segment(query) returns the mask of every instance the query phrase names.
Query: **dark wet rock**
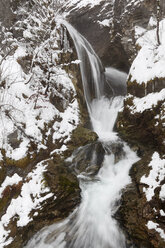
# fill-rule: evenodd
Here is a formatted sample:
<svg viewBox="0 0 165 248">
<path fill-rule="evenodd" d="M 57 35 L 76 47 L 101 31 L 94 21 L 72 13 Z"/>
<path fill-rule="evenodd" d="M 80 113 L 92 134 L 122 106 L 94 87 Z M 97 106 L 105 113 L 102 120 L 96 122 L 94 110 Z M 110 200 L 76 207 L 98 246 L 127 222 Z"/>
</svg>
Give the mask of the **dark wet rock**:
<svg viewBox="0 0 165 248">
<path fill-rule="evenodd" d="M 14 149 L 19 147 L 19 146 L 21 142 L 18 138 L 18 133 L 16 129 L 14 132 L 9 135 L 8 136 L 8 141 L 9 143 Z"/>
<path fill-rule="evenodd" d="M 134 98 L 129 98 L 125 100 L 124 104 L 124 108 L 123 112 L 119 113 L 117 123 L 116 125 L 120 135 L 127 141 L 131 144 L 136 146 L 139 147 L 139 150 L 144 151 L 149 150 L 153 151 L 155 150 L 159 152 L 160 153 L 164 154 L 164 134 L 165 136 L 164 127 L 164 120 L 161 116 L 161 112 L 163 111 L 164 107 L 164 101 L 160 101 L 156 106 L 152 107 L 152 109 L 148 109 L 144 111 L 141 113 L 131 113 L 130 108 L 133 104 L 132 99 Z M 159 118 L 154 118 L 159 115 Z"/>
<path fill-rule="evenodd" d="M 149 201 L 145 200 L 147 199 L 143 190 L 144 185 L 140 182 L 142 175 L 148 175 L 150 171 L 150 167 L 148 167 L 149 161 L 150 163 L 152 153 L 146 153 L 141 160 L 133 165 L 130 171 L 130 175 L 132 179 L 132 183 L 127 186 L 123 192 L 121 201 L 121 205 L 118 210 L 116 217 L 120 222 L 126 232 L 127 238 L 132 242 L 139 248 L 145 247 L 146 248 L 162 248 L 165 246 L 165 242 L 156 231 L 152 229 L 148 229 L 146 225 L 148 221 L 152 221 L 156 223 L 159 223 L 161 228 L 165 231 L 164 217 L 160 215 L 160 209 L 164 209 L 164 203 L 160 200 L 159 195 L 159 187 L 155 189 L 155 194 L 153 198 Z"/>
<path fill-rule="evenodd" d="M 124 159 L 125 154 L 124 149 L 123 151 L 124 146 L 122 142 L 120 144 L 119 140 L 117 143 L 109 142 L 103 143 L 103 146 L 105 150 L 106 154 L 111 155 L 109 154 L 113 154 L 114 156 L 114 163 L 115 163 L 119 162 L 123 157 Z"/>
<path fill-rule="evenodd" d="M 104 157 L 105 151 L 103 145 L 98 141 L 91 143 L 77 149 L 72 155 L 72 157 L 67 160 L 66 161 L 66 165 L 68 165 L 74 172 L 76 174 L 84 173 L 88 175 L 92 176 L 96 175 L 100 168 L 101 168 Z"/>
<path fill-rule="evenodd" d="M 73 7 L 73 11 L 71 8 L 71 11 L 68 17 L 69 20 L 78 31 L 87 38 L 87 40 L 91 43 L 94 48 L 94 49 L 101 59 L 104 65 L 106 66 L 110 65 L 127 71 L 128 69 L 128 58 L 125 51 L 124 50 L 122 44 L 121 45 L 120 40 L 116 39 L 112 46 L 110 40 L 110 33 L 111 27 L 101 25 L 98 23 L 104 20 L 104 19 L 108 19 L 108 20 L 112 19 L 113 15 L 113 3 L 110 1 L 102 1 L 101 6 L 99 5 L 92 8 L 85 7 L 81 9 L 74 9 L 74 5 Z M 120 56 L 120 60 L 117 61 L 116 56 Z M 102 9 L 101 14 L 100 13 L 100 9 L 101 11 Z"/>
<path fill-rule="evenodd" d="M 135 81 L 132 82 L 131 79 L 131 74 L 127 82 L 127 92 L 132 95 L 138 97 L 142 98 L 143 97 L 150 93 L 156 92 L 160 92 L 164 87 L 165 89 L 165 78 L 155 78 L 151 80 L 146 83 L 144 83 L 140 84 Z"/>
</svg>

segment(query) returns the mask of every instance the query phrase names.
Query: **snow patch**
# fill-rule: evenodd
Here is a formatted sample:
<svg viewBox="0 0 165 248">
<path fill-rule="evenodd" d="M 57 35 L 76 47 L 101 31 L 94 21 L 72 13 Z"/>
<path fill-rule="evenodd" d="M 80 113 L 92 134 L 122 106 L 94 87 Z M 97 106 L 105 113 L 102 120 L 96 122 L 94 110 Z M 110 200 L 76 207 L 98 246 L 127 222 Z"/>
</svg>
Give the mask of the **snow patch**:
<svg viewBox="0 0 165 248">
<path fill-rule="evenodd" d="M 88 6 L 89 8 L 93 8 L 95 6 L 100 4 L 103 0 L 91 0 L 93 1 L 89 0 L 73 0 L 69 1 L 68 7 L 69 6 L 71 6 L 75 8 L 73 9 L 83 8 Z"/>
<path fill-rule="evenodd" d="M 165 240 L 165 234 L 163 230 L 159 227 L 159 224 L 152 221 L 148 221 L 147 225 L 148 229 L 153 229 L 160 234 L 160 237 Z"/>
<path fill-rule="evenodd" d="M 156 78 L 156 77 L 161 78 L 165 77 L 165 72 L 164 68 L 165 64 L 165 18 L 164 20 L 160 22 L 160 44 L 159 46 L 157 42 L 156 29 L 151 30 L 147 32 L 141 37 L 138 39 L 136 43 L 141 47 L 142 47 L 133 63 L 132 64 L 130 71 L 129 76 L 131 76 L 131 82 L 135 81 L 140 84 L 145 83 Z M 142 29 L 138 28 L 136 32 L 136 35 L 140 33 L 142 33 Z"/>
<path fill-rule="evenodd" d="M 161 186 L 160 184 L 161 182 L 165 177 L 165 159 L 161 159 L 158 153 L 156 152 L 155 152 L 152 157 L 152 159 L 148 166 L 152 168 L 151 169 L 148 176 L 144 175 L 144 177 L 143 175 L 140 182 L 146 185 L 146 187 L 143 187 L 143 191 L 145 194 L 148 202 L 149 201 L 150 201 L 154 195 L 155 194 L 154 191 L 157 187 Z M 165 187 L 162 186 L 161 190 L 160 193 L 160 198 L 163 199 L 165 198 Z"/>
<path fill-rule="evenodd" d="M 106 19 L 102 21 L 97 21 L 101 26 L 110 27 L 110 20 L 108 19 Z"/>
<path fill-rule="evenodd" d="M 165 89 L 162 89 L 160 92 L 152 93 L 149 94 L 144 97 L 140 98 L 136 97 L 133 98 L 133 105 L 129 108 L 132 114 L 137 113 L 137 112 L 141 113 L 148 109 L 151 109 L 158 104 L 158 101 L 163 101 L 165 98 Z M 132 95 L 128 95 L 127 98 L 130 98 L 131 96 Z"/>
<path fill-rule="evenodd" d="M 0 244 L 2 248 L 3 246 L 7 244 L 12 242 L 12 239 L 6 240 L 10 232 L 11 231 L 6 231 L 6 229 L 8 225 L 12 218 L 16 218 L 17 226 L 20 227 L 26 226 L 29 222 L 33 220 L 33 218 L 29 216 L 30 212 L 34 209 L 38 209 L 41 207 L 41 203 L 45 201 L 47 199 L 53 196 L 53 193 L 51 193 L 49 187 L 45 186 L 44 181 L 43 174 L 46 170 L 47 165 L 43 164 L 43 162 L 42 162 L 37 165 L 37 167 L 31 172 L 30 172 L 24 180 L 25 182 L 22 187 L 20 195 L 15 199 L 12 199 L 12 200 L 6 211 L 6 212 L 2 217 L 0 223 Z M 12 178 L 7 177 L 4 183 L 4 185 L 11 185 L 18 182 L 23 179 L 21 178 L 16 174 L 14 174 Z"/>
<path fill-rule="evenodd" d="M 8 176 L 6 177 L 4 181 L 1 185 L 0 190 L 0 198 L 2 198 L 2 194 L 5 189 L 7 186 L 11 186 L 17 184 L 21 181 L 22 181 L 22 177 L 20 177 L 16 172 L 14 175 L 10 177 Z"/>
</svg>

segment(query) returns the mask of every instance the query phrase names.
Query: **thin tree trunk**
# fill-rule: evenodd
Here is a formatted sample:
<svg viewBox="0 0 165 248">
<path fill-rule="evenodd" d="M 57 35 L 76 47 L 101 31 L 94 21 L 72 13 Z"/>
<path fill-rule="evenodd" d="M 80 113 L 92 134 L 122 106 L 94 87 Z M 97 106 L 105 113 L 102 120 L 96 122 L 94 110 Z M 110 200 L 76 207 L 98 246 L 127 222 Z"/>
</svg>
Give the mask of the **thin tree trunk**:
<svg viewBox="0 0 165 248">
<path fill-rule="evenodd" d="M 157 39 L 158 45 L 162 44 L 160 42 L 160 14 L 161 10 L 160 5 L 160 0 L 157 0 Z"/>
</svg>

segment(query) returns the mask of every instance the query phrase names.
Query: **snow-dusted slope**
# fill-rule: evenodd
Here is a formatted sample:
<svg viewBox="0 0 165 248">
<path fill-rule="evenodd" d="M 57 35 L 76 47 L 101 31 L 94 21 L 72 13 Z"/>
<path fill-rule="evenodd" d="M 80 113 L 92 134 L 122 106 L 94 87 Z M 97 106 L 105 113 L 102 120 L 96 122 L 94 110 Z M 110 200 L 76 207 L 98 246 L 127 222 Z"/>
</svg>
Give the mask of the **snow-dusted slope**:
<svg viewBox="0 0 165 248">
<path fill-rule="evenodd" d="M 137 40 L 136 45 L 141 47 L 141 48 L 136 58 L 132 64 L 129 74 L 131 77 L 131 81 L 132 83 L 135 79 L 136 80 L 138 84 L 146 83 L 151 80 L 153 80 L 157 77 L 161 78 L 165 77 L 165 72 L 164 68 L 165 62 L 165 20 L 160 21 L 160 42 L 161 44 L 159 46 L 157 39 L 157 33 L 156 28 L 152 29 L 148 31 L 137 26 L 135 28 L 135 37 L 142 36 Z M 149 23 L 150 28 L 152 28 L 151 24 L 150 24 L 152 21 L 152 25 L 156 26 L 156 20 L 151 19 Z"/>
<path fill-rule="evenodd" d="M 132 64 L 128 77 L 129 89 L 133 88 L 135 84 L 141 89 L 141 93 L 143 97 L 133 97 L 133 104 L 129 109 L 133 112 L 139 112 L 141 113 L 148 109 L 152 109 L 152 107 L 157 105 L 158 102 L 165 100 L 164 88 L 165 84 L 165 25 L 165 20 L 160 21 L 160 45 L 158 44 L 157 37 L 157 31 L 155 27 L 149 31 L 142 29 L 139 27 L 135 28 L 136 32 L 136 36 L 142 36 L 137 40 L 136 45 L 141 48 L 137 56 Z M 128 99 L 132 97 L 130 94 L 128 97 Z M 137 93 L 135 91 L 135 96 Z M 160 118 L 164 118 L 163 116 Z"/>
<path fill-rule="evenodd" d="M 133 209 L 133 214 L 132 219 L 128 217 L 130 210 L 126 211 L 127 220 L 126 225 L 128 229 L 134 232 L 133 236 L 135 240 L 140 240 L 148 245 L 146 239 L 150 239 L 149 243 L 153 245 L 153 247 L 164 247 L 165 243 L 164 208 L 165 193 L 164 189 L 165 171 L 165 134 L 164 130 L 165 126 L 165 44 L 165 18 L 160 23 L 160 29 L 159 33 L 160 37 L 160 44 L 158 43 L 157 36 L 156 22 L 152 16 L 149 22 L 149 31 L 138 26 L 135 27 L 135 36 L 137 39 L 136 45 L 138 50 L 137 56 L 133 62 L 128 77 L 128 94 L 125 100 L 124 108 L 119 117 L 119 127 L 120 134 L 124 136 L 131 143 L 135 146 L 137 150 L 142 157 L 141 161 L 134 165 L 131 172 L 133 183 L 132 183 L 135 194 L 131 199 L 137 204 L 130 203 L 129 195 L 132 191 L 130 189 L 124 194 L 125 204 L 125 208 L 129 209 Z M 137 223 L 131 224 L 134 218 L 136 219 Z M 139 211 L 143 213 L 141 216 L 138 215 Z M 146 233 L 146 238 L 141 236 Z M 139 231 L 143 233 L 143 234 L 139 235 Z"/>
<path fill-rule="evenodd" d="M 88 0 L 70 0 L 72 1 L 68 1 L 67 5 L 71 7 L 74 7 L 76 9 L 80 9 L 86 7 L 93 8 L 95 6 L 100 5 L 100 3 L 104 0 L 92 0 L 94 1 Z"/>
<path fill-rule="evenodd" d="M 60 154 L 67 150 L 67 145 L 73 131 L 80 123 L 80 113 L 77 95 L 73 82 L 77 82 L 72 70 L 68 68 L 69 74 L 65 69 L 72 65 L 78 72 L 78 65 L 79 61 L 74 61 L 70 55 L 73 51 L 69 44 L 66 34 L 63 28 L 56 24 L 56 20 L 57 16 L 55 6 L 47 1 L 38 0 L 32 7 L 27 1 L 21 5 L 14 13 L 18 20 L 14 22 L 12 28 L 6 26 L 2 23 L 0 58 L 0 174 L 0 247 L 4 247 L 13 242 L 18 242 L 22 248 L 23 239 L 23 228 L 33 224 L 35 218 L 42 218 L 38 212 L 41 213 L 43 208 L 50 205 L 55 209 L 59 207 L 55 200 L 70 197 L 72 202 L 68 209 L 74 207 L 76 203 L 71 195 L 74 194 L 78 199 L 79 190 L 75 193 L 78 188 L 76 179 L 68 171 L 68 176 L 62 164 L 60 173 L 56 167 L 61 160 Z M 62 173 L 62 179 L 76 186 L 71 194 L 67 192 L 67 184 L 62 184 L 60 176 Z M 51 180 L 46 181 L 45 173 L 51 170 L 51 175 L 54 179 L 51 186 Z M 36 228 L 41 228 L 47 217 L 45 215 L 45 220 L 41 220 L 41 226 Z M 58 218 L 58 210 L 55 218 Z M 18 234 L 19 227 L 21 230 Z"/>
</svg>

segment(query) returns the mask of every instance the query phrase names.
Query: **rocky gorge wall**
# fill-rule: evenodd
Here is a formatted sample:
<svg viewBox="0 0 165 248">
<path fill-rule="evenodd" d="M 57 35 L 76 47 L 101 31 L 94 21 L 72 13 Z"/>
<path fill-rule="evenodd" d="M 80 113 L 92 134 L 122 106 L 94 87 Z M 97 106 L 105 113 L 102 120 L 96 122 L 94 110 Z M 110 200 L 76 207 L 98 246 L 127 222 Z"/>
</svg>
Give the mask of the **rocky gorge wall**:
<svg viewBox="0 0 165 248">
<path fill-rule="evenodd" d="M 142 36 L 135 42 L 140 48 L 136 57 L 132 64 L 128 77 L 127 86 L 128 93 L 124 101 L 124 108 L 119 114 L 116 128 L 121 136 L 129 143 L 139 156 L 140 160 L 132 166 L 130 173 L 133 182 L 124 190 L 121 207 L 119 209 L 118 216 L 125 228 L 127 235 L 133 239 L 137 247 L 158 247 L 163 248 L 165 245 L 164 206 L 164 190 L 165 168 L 165 162 L 164 158 L 165 152 L 164 106 L 165 102 L 164 97 L 164 81 L 165 77 L 164 70 L 164 50 L 165 46 L 164 35 L 164 18 L 160 23 L 160 30 L 161 42 L 158 44 L 156 33 L 156 27 L 149 31 L 144 32 Z"/>
</svg>

